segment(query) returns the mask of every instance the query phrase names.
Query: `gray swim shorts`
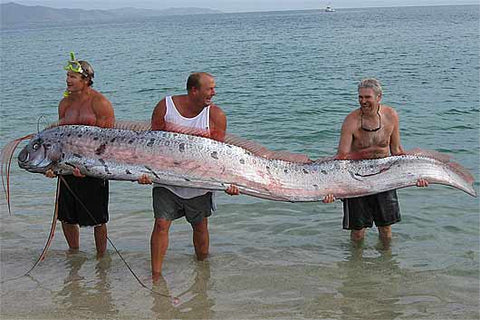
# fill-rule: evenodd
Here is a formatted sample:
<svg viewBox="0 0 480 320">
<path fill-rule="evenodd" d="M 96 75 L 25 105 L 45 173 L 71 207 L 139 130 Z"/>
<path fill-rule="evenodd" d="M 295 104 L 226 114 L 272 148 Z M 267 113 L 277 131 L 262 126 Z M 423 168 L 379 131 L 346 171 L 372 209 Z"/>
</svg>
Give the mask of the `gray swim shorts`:
<svg viewBox="0 0 480 320">
<path fill-rule="evenodd" d="M 211 216 L 213 208 L 212 196 L 212 192 L 208 192 L 204 195 L 203 195 L 189 199 L 183 199 L 166 188 L 160 187 L 154 187 L 152 192 L 154 216 L 156 218 L 162 218 L 166 220 L 175 220 L 184 216 L 190 224 L 194 225 L 200 222 L 205 218 Z"/>
</svg>

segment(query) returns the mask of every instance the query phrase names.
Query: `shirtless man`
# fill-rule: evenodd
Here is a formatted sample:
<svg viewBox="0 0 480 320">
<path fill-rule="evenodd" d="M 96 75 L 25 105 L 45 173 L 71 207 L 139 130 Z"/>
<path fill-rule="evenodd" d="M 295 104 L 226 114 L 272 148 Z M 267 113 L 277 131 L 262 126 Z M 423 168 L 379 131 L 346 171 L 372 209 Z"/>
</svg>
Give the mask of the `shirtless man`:
<svg viewBox="0 0 480 320">
<path fill-rule="evenodd" d="M 84 176 L 79 169 L 75 168 L 72 176 L 68 175 L 64 177 L 69 187 L 75 193 L 75 197 L 62 181 L 59 188 L 58 211 L 58 218 L 61 222 L 64 235 L 71 251 L 77 251 L 79 247 L 79 226 L 94 226 L 94 234 L 97 253 L 97 257 L 102 257 L 106 251 L 107 241 L 107 231 L 106 224 L 109 218 L 108 211 L 109 186 L 108 181 Z M 72 59 L 65 68 L 67 72 L 66 82 L 67 88 L 64 98 L 60 101 L 58 110 L 59 118 L 59 125 L 86 125 L 107 128 L 112 127 L 115 121 L 113 108 L 110 102 L 103 95 L 92 88 L 94 71 L 87 61 L 76 61 L 72 53 Z M 55 177 L 51 170 L 45 174 L 49 177 Z M 87 211 L 78 201 L 76 195 L 88 209 Z"/>
<path fill-rule="evenodd" d="M 152 192 L 155 221 L 151 237 L 151 256 L 152 278 L 155 282 L 160 278 L 163 262 L 169 243 L 168 234 L 172 221 L 184 216 L 191 225 L 193 230 L 193 242 L 197 259 L 201 261 L 207 258 L 209 249 L 208 219 L 214 207 L 213 200 L 213 193 L 207 190 L 168 186 L 155 184 Z M 212 103 L 212 99 L 215 94 L 215 81 L 213 76 L 204 72 L 190 74 L 186 84 L 187 94 L 174 96 L 167 96 L 158 103 L 153 112 L 151 122 L 153 130 L 170 130 L 177 131 L 175 127 L 195 129 L 213 139 L 220 141 L 224 141 L 227 124 L 226 116 L 220 108 Z M 239 195 L 238 187 L 232 185 L 225 191 L 230 195 Z M 150 176 L 145 175 L 138 180 L 142 184 L 152 184 Z"/>
<path fill-rule="evenodd" d="M 382 88 L 379 81 L 375 79 L 363 79 L 358 86 L 358 96 L 360 107 L 347 115 L 342 126 L 340 139 L 336 159 L 372 159 L 405 154 L 400 142 L 399 121 L 397 113 L 393 108 L 381 104 L 382 94 Z M 401 220 L 396 190 L 392 190 L 364 197 L 345 199 L 343 204 L 344 210 L 343 228 L 351 231 L 351 239 L 358 242 L 364 238 L 366 228 L 373 227 L 373 221 L 378 228 L 380 239 L 387 243 L 391 238 L 391 225 Z M 335 200 L 334 195 L 330 194 L 323 199 L 323 203 L 330 203 Z M 417 180 L 417 186 L 422 187 L 428 186 L 428 182 L 424 179 Z"/>
</svg>

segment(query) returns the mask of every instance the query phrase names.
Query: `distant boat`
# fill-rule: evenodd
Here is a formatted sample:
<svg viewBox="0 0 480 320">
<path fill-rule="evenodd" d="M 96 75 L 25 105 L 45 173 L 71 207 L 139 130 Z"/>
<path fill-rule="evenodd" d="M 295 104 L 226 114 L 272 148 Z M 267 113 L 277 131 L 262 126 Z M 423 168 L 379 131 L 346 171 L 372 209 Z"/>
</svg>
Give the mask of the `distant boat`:
<svg viewBox="0 0 480 320">
<path fill-rule="evenodd" d="M 328 5 L 327 5 L 325 9 L 325 12 L 335 12 L 335 10 L 332 6 Z"/>
</svg>

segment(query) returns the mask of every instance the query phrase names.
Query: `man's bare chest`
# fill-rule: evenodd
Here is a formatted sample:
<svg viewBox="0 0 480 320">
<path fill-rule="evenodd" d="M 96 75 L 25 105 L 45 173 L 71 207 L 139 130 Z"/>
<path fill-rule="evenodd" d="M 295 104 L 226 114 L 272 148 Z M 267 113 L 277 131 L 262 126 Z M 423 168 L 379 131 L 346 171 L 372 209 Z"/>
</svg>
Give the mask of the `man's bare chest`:
<svg viewBox="0 0 480 320">
<path fill-rule="evenodd" d="M 388 147 L 390 143 L 390 134 L 385 130 L 381 130 L 385 128 L 383 128 L 375 132 L 369 132 L 365 131 L 360 128 L 354 135 L 354 139 L 353 142 L 355 149 L 364 149 L 373 147 L 384 148 Z"/>
<path fill-rule="evenodd" d="M 87 105 L 80 105 L 72 104 L 66 109 L 63 120 L 64 124 L 73 124 L 92 125 L 96 125 L 96 116 L 92 109 Z"/>
</svg>

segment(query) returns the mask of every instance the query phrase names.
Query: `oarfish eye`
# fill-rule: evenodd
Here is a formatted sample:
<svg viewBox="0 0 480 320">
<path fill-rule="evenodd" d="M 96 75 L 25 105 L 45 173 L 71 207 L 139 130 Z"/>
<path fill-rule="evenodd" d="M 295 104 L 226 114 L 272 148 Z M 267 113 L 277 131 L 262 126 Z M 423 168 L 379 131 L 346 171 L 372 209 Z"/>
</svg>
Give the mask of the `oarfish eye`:
<svg viewBox="0 0 480 320">
<path fill-rule="evenodd" d="M 36 151 L 37 150 L 40 148 L 40 143 L 36 142 L 38 143 L 34 143 L 32 147 L 32 149 Z"/>
</svg>

